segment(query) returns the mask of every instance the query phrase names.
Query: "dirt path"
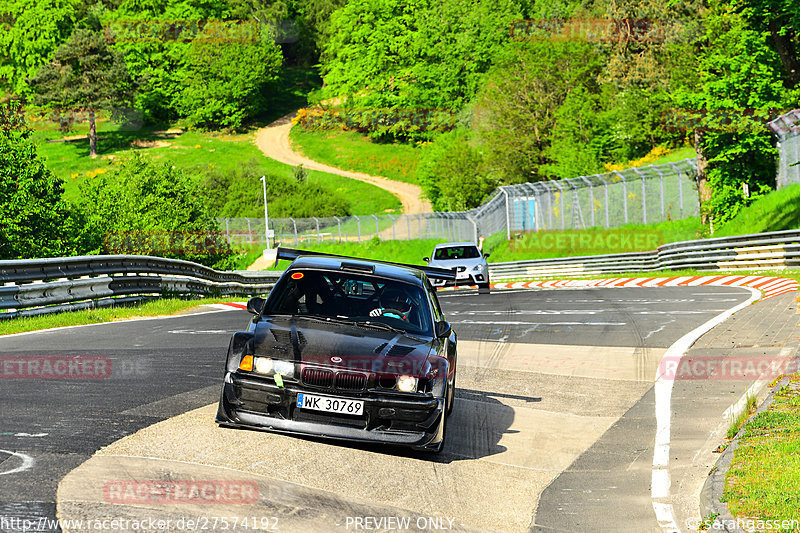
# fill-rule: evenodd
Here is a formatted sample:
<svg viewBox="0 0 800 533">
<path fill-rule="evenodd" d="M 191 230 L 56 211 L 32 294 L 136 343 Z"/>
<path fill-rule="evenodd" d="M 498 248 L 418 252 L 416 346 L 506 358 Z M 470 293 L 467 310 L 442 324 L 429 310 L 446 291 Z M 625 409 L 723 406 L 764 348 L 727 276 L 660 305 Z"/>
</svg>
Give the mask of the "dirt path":
<svg viewBox="0 0 800 533">
<path fill-rule="evenodd" d="M 306 168 L 338 175 L 366 182 L 388 191 L 400 199 L 405 214 L 416 214 L 433 212 L 429 202 L 422 198 L 422 192 L 419 186 L 357 172 L 344 170 L 314 161 L 293 150 L 289 140 L 289 133 L 292 126 L 292 119 L 297 112 L 291 112 L 256 132 L 256 143 L 259 149 L 268 157 L 277 161 L 294 166 L 301 164 Z"/>
</svg>

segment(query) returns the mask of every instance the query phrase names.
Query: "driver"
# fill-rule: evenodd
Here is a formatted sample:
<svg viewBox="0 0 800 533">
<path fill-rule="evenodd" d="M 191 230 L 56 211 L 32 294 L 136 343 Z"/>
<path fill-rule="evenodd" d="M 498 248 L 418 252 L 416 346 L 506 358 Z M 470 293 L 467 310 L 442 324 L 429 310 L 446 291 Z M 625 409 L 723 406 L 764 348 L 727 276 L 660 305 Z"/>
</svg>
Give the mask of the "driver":
<svg viewBox="0 0 800 533">
<path fill-rule="evenodd" d="M 373 317 L 382 316 L 408 321 L 408 316 L 412 306 L 412 301 L 402 290 L 394 288 L 390 288 L 381 294 L 379 301 L 381 307 L 371 310 L 369 315 Z"/>
</svg>

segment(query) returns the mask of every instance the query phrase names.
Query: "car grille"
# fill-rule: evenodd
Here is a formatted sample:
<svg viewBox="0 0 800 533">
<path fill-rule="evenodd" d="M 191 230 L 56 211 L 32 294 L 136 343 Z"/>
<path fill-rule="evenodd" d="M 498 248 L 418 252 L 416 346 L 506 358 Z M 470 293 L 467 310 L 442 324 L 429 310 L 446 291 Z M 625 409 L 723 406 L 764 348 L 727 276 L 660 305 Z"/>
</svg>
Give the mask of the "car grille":
<svg viewBox="0 0 800 533">
<path fill-rule="evenodd" d="M 304 368 L 301 373 L 303 382 L 308 385 L 328 388 L 332 386 L 334 374 L 329 370 L 310 368 Z"/>
<path fill-rule="evenodd" d="M 462 272 L 466 270 L 466 267 L 464 266 L 457 266 L 459 267 L 454 267 L 451 269 L 455 272 Z"/>
<path fill-rule="evenodd" d="M 336 388 L 340 390 L 353 391 L 359 391 L 364 389 L 366 384 L 367 378 L 365 374 L 346 372 L 339 372 L 336 376 Z"/>
<path fill-rule="evenodd" d="M 348 372 L 334 372 L 326 369 L 308 368 L 303 368 L 301 374 L 302 380 L 304 384 L 314 387 L 327 388 L 333 388 L 344 391 L 361 391 L 365 389 L 367 381 L 367 377 L 364 373 Z"/>
</svg>

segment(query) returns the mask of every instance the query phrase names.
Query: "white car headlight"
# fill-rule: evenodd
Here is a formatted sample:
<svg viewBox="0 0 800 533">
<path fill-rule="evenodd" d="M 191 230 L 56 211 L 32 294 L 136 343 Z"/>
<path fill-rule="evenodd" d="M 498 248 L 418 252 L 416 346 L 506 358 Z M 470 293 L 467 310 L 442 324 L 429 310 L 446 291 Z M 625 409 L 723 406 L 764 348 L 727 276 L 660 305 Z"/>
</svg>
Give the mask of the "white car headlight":
<svg viewBox="0 0 800 533">
<path fill-rule="evenodd" d="M 261 374 L 273 374 L 273 361 L 271 358 L 259 357 L 255 357 L 254 364 L 254 371 Z"/>
<path fill-rule="evenodd" d="M 398 377 L 397 382 L 397 387 L 399 391 L 406 392 L 415 392 L 417 389 L 417 378 L 411 376 L 403 375 Z"/>
<path fill-rule="evenodd" d="M 273 363 L 273 371 L 277 374 L 281 374 L 282 376 L 292 378 L 294 375 L 294 363 L 289 361 L 275 360 Z"/>
<path fill-rule="evenodd" d="M 473 271 L 479 271 L 483 269 L 484 268 L 483 265 L 478 264 L 473 267 Z"/>
</svg>

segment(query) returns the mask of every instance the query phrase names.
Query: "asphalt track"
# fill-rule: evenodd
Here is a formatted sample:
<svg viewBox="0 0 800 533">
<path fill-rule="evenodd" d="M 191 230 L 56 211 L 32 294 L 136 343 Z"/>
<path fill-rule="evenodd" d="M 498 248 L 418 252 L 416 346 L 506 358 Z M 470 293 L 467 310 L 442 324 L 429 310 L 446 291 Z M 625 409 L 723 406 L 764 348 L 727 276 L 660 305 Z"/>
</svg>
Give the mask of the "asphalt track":
<svg viewBox="0 0 800 533">
<path fill-rule="evenodd" d="M 131 469 L 148 470 L 147 461 L 197 462 L 208 468 L 233 468 L 272 482 L 264 497 L 277 487 L 289 498 L 301 495 L 318 507 L 295 501 L 293 506 L 274 508 L 281 531 L 359 529 L 345 519 L 361 512 L 384 516 L 404 513 L 413 520 L 437 516 L 452 529 L 514 531 L 561 529 L 571 519 L 562 512 L 580 513 L 596 496 L 562 486 L 565 472 L 577 461 L 598 461 L 581 469 L 585 484 L 600 475 L 609 455 L 587 453 L 599 445 L 614 446 L 620 420 L 633 420 L 621 434 L 642 458 L 652 451 L 655 423 L 648 419 L 653 376 L 662 355 L 677 338 L 751 296 L 747 291 L 726 286 L 563 290 L 505 290 L 482 296 L 471 290 L 441 293 L 441 302 L 460 339 L 457 400 L 445 451 L 438 458 L 372 446 L 355 446 L 255 432 L 218 429 L 213 425 L 213 409 L 204 407 L 216 401 L 229 334 L 245 326 L 249 317 L 245 311 L 210 312 L 186 316 L 89 326 L 0 338 L 0 356 L 7 358 L 37 356 L 93 356 L 110 363 L 111 373 L 99 379 L 1 379 L 0 393 L 0 531 L 21 531 L 19 519 L 55 518 L 56 491 L 67 474 L 74 473 L 64 488 L 90 493 L 94 488 L 86 481 L 101 473 L 94 453 L 107 446 L 101 455 Z M 650 501 L 648 477 L 618 475 L 615 482 L 627 485 L 628 498 L 615 498 L 608 523 L 593 523 L 593 531 L 659 530 L 655 515 L 642 510 L 641 500 Z M 83 499 L 63 508 L 76 516 L 92 507 Z M 257 457 L 237 462 L 242 447 L 257 447 Z M 622 529 L 612 521 L 635 507 Z M 57 531 L 46 526 L 28 531 Z"/>
</svg>

